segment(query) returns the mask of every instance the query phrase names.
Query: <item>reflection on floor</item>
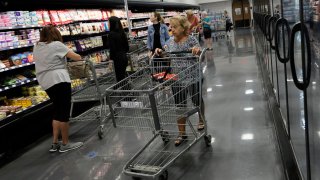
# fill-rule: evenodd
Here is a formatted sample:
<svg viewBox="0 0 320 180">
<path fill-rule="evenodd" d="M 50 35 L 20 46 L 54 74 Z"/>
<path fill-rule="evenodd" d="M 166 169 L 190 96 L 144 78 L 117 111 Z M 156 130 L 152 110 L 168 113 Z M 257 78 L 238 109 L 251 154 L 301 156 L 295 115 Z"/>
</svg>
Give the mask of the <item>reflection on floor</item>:
<svg viewBox="0 0 320 180">
<path fill-rule="evenodd" d="M 250 30 L 242 30 L 234 33 L 231 40 L 222 39 L 214 43 L 214 51 L 207 52 L 207 62 L 205 67 L 204 96 L 206 107 L 206 115 L 209 131 L 212 136 L 212 147 L 207 148 L 202 140 L 178 159 L 168 170 L 170 180 L 190 180 L 201 179 L 232 180 L 236 179 L 243 180 L 280 180 L 285 179 L 273 125 L 262 89 L 261 79 L 255 58 L 255 45 Z M 45 179 L 49 180 L 64 179 L 71 179 L 84 180 L 91 179 L 128 180 L 132 178 L 122 174 L 122 169 L 126 162 L 152 137 L 152 133 L 148 131 L 121 129 L 115 129 L 109 124 L 104 140 L 99 140 L 96 134 L 96 123 L 75 123 L 72 129 L 72 139 L 85 141 L 85 145 L 78 150 L 62 154 L 56 153 L 50 154 L 48 150 L 51 138 L 47 138 L 30 149 L 19 158 L 0 169 L 1 179 Z"/>
</svg>

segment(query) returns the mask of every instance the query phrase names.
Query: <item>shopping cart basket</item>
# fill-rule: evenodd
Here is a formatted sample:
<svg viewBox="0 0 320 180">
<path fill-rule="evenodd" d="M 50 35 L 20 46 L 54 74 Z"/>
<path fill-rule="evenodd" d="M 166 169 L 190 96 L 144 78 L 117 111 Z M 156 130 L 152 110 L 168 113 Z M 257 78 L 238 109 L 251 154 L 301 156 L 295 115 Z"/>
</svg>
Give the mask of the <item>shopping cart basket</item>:
<svg viewBox="0 0 320 180">
<path fill-rule="evenodd" d="M 143 46 L 137 47 L 139 48 L 133 50 L 128 53 L 127 54 L 128 60 L 128 64 L 127 71 L 129 74 L 133 73 L 139 69 L 140 68 L 146 66 L 149 58 L 148 57 L 148 50 L 146 45 L 140 44 Z"/>
<path fill-rule="evenodd" d="M 124 174 L 134 177 L 138 177 L 167 179 L 168 175 L 167 168 L 181 155 L 185 152 L 203 137 L 207 146 L 211 145 L 211 136 L 207 134 L 207 127 L 205 119 L 201 111 L 201 102 L 202 98 L 201 83 L 202 72 L 201 65 L 199 61 L 205 54 L 205 50 L 203 50 L 200 56 L 194 56 L 189 54 L 182 57 L 172 57 L 156 59 L 156 63 L 151 63 L 151 65 L 141 69 L 120 82 L 107 89 L 107 101 L 109 104 L 112 120 L 115 127 L 142 129 L 150 130 L 153 132 L 153 136 L 149 142 L 124 166 Z M 185 142 L 176 148 L 173 143 L 169 143 L 171 139 L 175 139 L 179 133 L 176 121 L 181 118 L 187 118 L 186 127 Z M 202 119 L 205 127 L 203 131 L 196 131 L 199 117 Z"/>
<path fill-rule="evenodd" d="M 116 83 L 115 75 L 114 71 L 113 62 L 111 61 L 95 63 L 87 59 L 84 61 L 68 62 L 68 68 L 72 81 L 72 85 L 76 91 L 72 94 L 71 102 L 70 121 L 99 121 L 99 126 L 98 135 L 100 139 L 103 138 L 104 128 L 104 123 L 108 116 L 108 108 L 106 102 L 106 89 L 112 85 Z M 72 117 L 73 113 L 74 105 L 76 103 L 93 102 L 91 101 L 96 101 L 100 104 L 93 107 L 76 117 Z M 78 86 L 80 82 L 81 86 Z"/>
</svg>

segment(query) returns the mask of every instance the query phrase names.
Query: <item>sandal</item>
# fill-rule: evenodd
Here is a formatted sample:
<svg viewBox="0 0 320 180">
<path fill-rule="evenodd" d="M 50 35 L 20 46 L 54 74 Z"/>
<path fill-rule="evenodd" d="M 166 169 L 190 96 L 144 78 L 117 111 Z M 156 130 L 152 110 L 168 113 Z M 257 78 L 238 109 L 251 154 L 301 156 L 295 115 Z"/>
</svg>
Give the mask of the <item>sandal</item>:
<svg viewBox="0 0 320 180">
<path fill-rule="evenodd" d="M 188 137 L 184 134 L 185 135 L 179 135 L 175 141 L 174 144 L 175 142 L 175 146 L 178 146 L 184 142 L 187 138 Z"/>
<path fill-rule="evenodd" d="M 198 131 L 200 131 L 204 130 L 204 126 L 205 127 L 203 123 L 199 123 L 198 125 L 198 129 L 197 127 Z"/>
</svg>

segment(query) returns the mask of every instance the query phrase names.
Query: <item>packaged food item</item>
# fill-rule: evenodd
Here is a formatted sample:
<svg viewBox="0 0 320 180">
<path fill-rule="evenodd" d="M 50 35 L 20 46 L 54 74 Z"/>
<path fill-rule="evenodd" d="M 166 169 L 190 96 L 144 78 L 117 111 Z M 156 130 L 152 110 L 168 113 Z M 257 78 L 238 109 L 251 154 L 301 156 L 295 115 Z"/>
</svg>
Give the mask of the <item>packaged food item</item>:
<svg viewBox="0 0 320 180">
<path fill-rule="evenodd" d="M 43 21 L 45 26 L 46 25 L 51 24 L 50 16 L 48 11 L 42 11 Z"/>
<path fill-rule="evenodd" d="M 22 61 L 20 55 L 14 55 L 10 57 L 11 62 L 15 65 L 18 66 L 16 65 L 21 65 L 22 63 Z"/>
</svg>

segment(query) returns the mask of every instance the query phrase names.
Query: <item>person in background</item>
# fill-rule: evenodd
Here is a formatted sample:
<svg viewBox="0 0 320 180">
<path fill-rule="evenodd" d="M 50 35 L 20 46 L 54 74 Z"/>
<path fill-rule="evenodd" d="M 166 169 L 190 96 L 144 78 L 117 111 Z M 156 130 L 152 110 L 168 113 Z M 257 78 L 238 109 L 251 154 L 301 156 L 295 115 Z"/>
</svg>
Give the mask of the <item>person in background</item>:
<svg viewBox="0 0 320 180">
<path fill-rule="evenodd" d="M 199 27 L 199 21 L 198 19 L 194 14 L 192 10 L 187 10 L 189 11 L 186 11 L 188 22 L 189 20 L 190 25 L 189 32 L 192 33 L 192 32 L 199 33 L 200 28 Z"/>
<path fill-rule="evenodd" d="M 150 55 L 154 54 L 155 49 L 160 48 L 158 49 L 163 49 L 166 41 L 170 38 L 168 30 L 168 28 L 164 22 L 163 18 L 161 17 L 160 13 L 156 12 L 152 12 L 154 13 L 151 13 L 150 20 L 152 23 L 152 25 L 148 26 L 147 49 L 148 48 L 150 52 Z"/>
<path fill-rule="evenodd" d="M 166 42 L 165 49 L 166 52 L 173 52 L 190 51 L 195 55 L 200 55 L 201 51 L 200 45 L 197 39 L 193 36 L 189 35 L 189 29 L 190 25 L 187 18 L 180 16 L 170 18 L 170 23 L 171 29 L 173 36 Z M 203 119 L 205 110 L 203 98 L 199 99 L 200 82 L 200 78 L 199 81 L 185 87 L 181 84 L 185 82 L 180 82 L 175 84 L 171 87 L 174 95 L 174 99 L 176 106 L 181 107 L 185 107 L 187 102 L 187 95 L 189 95 L 192 99 L 193 104 L 197 106 L 201 106 L 199 117 L 199 121 L 197 129 L 200 131 L 204 129 L 204 124 Z M 175 141 L 175 145 L 178 146 L 187 138 L 186 131 L 186 116 L 182 113 L 180 118 L 177 119 L 179 134 Z M 174 64 L 176 63 L 177 65 L 172 67 L 178 68 L 177 72 L 185 70 L 185 62 L 177 61 L 172 57 L 171 63 Z M 162 49 L 156 49 L 155 52 L 158 55 L 164 54 Z M 179 56 L 186 56 L 188 55 L 181 54 Z"/>
<path fill-rule="evenodd" d="M 226 22 L 226 30 L 227 38 L 231 37 L 231 28 L 233 25 L 233 24 L 230 17 L 229 16 L 227 11 L 225 9 L 224 14 Z"/>
<path fill-rule="evenodd" d="M 203 29 L 203 33 L 205 41 L 205 45 L 208 50 L 213 50 L 212 45 L 212 39 L 211 22 L 211 18 L 207 16 L 207 12 L 205 10 L 203 13 L 202 11 L 202 16 L 203 20 L 202 18 Z"/>
<path fill-rule="evenodd" d="M 53 142 L 49 151 L 50 152 L 55 152 L 59 150 L 59 152 L 66 152 L 80 147 L 84 144 L 81 142 L 75 142 L 73 143 L 69 141 L 69 120 L 71 104 L 71 82 L 69 74 L 66 68 L 66 57 L 75 60 L 82 60 L 81 56 L 75 53 L 70 49 L 62 43 L 62 37 L 59 31 L 53 26 L 46 26 L 41 30 L 40 35 L 40 40 L 34 48 L 33 52 L 34 56 L 36 73 L 36 77 L 41 87 L 46 91 L 52 102 L 54 111 L 52 124 L 53 130 Z M 61 132 L 62 139 L 62 144 L 58 143 L 58 138 Z"/>
<path fill-rule="evenodd" d="M 126 68 L 128 65 L 128 60 L 127 53 L 129 50 L 129 46 L 127 37 L 124 31 L 119 18 L 114 16 L 113 16 L 109 18 L 109 26 L 110 32 L 108 37 L 108 41 L 110 49 L 110 59 L 113 60 L 115 70 L 116 78 L 118 82 L 122 80 L 126 77 Z"/>
</svg>

